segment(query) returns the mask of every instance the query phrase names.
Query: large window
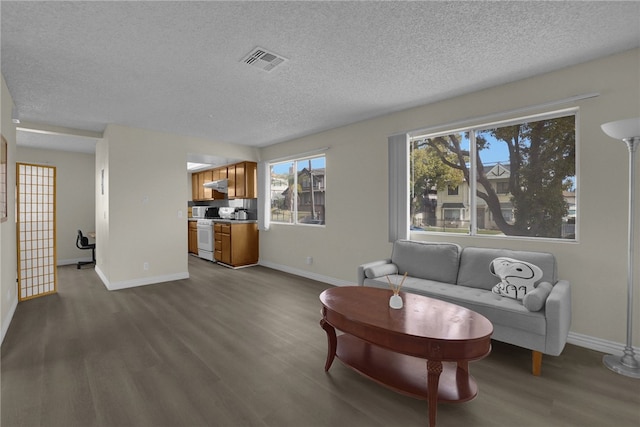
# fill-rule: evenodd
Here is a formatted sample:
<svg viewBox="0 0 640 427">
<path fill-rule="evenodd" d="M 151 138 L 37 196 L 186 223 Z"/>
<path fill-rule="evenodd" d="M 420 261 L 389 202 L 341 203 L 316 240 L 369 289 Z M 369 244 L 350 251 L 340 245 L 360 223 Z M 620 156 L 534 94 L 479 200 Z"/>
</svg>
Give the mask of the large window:
<svg viewBox="0 0 640 427">
<path fill-rule="evenodd" d="M 324 155 L 286 161 L 270 164 L 270 207 L 271 223 L 321 225 L 325 224 L 326 163 Z"/>
<path fill-rule="evenodd" d="M 412 137 L 410 141 L 410 218 L 412 230 L 479 235 L 522 236 L 536 238 L 575 239 L 576 201 L 576 110 L 560 112 Z"/>
</svg>

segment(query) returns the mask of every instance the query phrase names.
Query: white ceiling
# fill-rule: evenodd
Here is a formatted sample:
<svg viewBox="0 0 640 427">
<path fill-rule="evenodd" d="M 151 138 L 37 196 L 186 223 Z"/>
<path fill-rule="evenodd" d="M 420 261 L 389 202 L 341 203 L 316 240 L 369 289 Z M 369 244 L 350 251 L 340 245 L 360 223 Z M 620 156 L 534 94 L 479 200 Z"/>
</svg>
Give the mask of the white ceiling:
<svg viewBox="0 0 640 427">
<path fill-rule="evenodd" d="M 26 2 L 1 1 L 1 69 L 22 120 L 67 128 L 102 132 L 108 122 L 238 144 L 263 146 L 539 74 L 640 46 L 640 2 L 232 2 Z M 270 73 L 240 62 L 257 45 L 289 59 Z M 35 145 L 47 135 L 19 132 L 17 143 Z"/>
</svg>

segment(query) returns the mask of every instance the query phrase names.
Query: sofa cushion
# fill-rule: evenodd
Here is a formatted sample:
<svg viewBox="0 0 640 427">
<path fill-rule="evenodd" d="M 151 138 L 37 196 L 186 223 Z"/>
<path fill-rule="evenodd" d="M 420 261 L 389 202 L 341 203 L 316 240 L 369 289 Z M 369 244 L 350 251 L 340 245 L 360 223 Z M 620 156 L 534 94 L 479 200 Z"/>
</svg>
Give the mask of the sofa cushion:
<svg viewBox="0 0 640 427">
<path fill-rule="evenodd" d="M 512 258 L 528 262 L 537 266 L 541 269 L 543 273 L 541 281 L 546 281 L 552 284 L 556 283 L 557 266 L 555 258 L 553 254 L 541 252 L 517 251 L 512 250 L 470 247 L 466 247 L 462 251 L 460 258 L 460 267 L 457 279 L 457 285 L 490 290 L 496 285 L 496 277 L 490 272 L 490 265 L 493 259 L 500 257 Z"/>
<path fill-rule="evenodd" d="M 532 312 L 526 309 L 520 301 L 500 296 L 488 290 L 474 288 L 462 286 L 453 286 L 448 283 L 414 278 L 407 276 L 401 291 L 414 293 L 456 304 L 474 311 L 488 318 L 493 324 L 515 329 L 542 336 L 546 335 L 546 322 L 544 310 Z M 365 285 L 382 288 L 390 288 L 385 278 L 365 279 Z M 388 276 L 392 282 L 402 280 L 402 275 Z"/>
<path fill-rule="evenodd" d="M 403 240 L 399 240 L 394 243 L 391 260 L 393 264 L 397 265 L 399 274 L 404 274 L 405 272 L 412 277 L 455 284 L 457 278 L 461 248 L 459 245 L 451 243 L 439 243 L 415 241 Z"/>
<path fill-rule="evenodd" d="M 449 286 L 446 292 L 442 292 L 436 297 L 472 310 L 488 318 L 492 323 L 509 327 L 541 335 L 546 335 L 546 319 L 544 315 L 544 311 L 530 312 L 523 306 L 521 302 L 514 299 L 502 297 L 493 293 L 493 292 L 480 289 L 461 286 Z"/>
<path fill-rule="evenodd" d="M 537 311 L 541 310 L 544 306 L 546 302 L 547 296 L 551 293 L 552 289 L 552 285 L 548 282 L 542 282 L 532 291 L 527 293 L 523 299 L 523 305 L 527 310 L 532 311 Z"/>
<path fill-rule="evenodd" d="M 364 270 L 364 273 L 367 278 L 375 278 L 390 275 L 395 275 L 398 271 L 398 267 L 394 264 L 390 263 L 388 264 L 384 264 L 372 266 Z"/>
</svg>

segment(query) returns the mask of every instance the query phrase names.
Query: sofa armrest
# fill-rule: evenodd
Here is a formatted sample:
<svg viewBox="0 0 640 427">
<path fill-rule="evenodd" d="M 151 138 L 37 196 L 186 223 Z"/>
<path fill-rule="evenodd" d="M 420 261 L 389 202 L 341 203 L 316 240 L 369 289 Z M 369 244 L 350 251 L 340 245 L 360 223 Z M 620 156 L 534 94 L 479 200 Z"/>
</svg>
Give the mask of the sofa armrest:
<svg viewBox="0 0 640 427">
<path fill-rule="evenodd" d="M 364 271 L 368 268 L 380 265 L 390 264 L 392 259 L 386 259 L 384 260 L 379 260 L 366 263 L 358 266 L 357 271 L 357 283 L 360 287 L 364 285 L 365 275 Z"/>
<path fill-rule="evenodd" d="M 571 291 L 569 282 L 565 280 L 560 280 L 554 286 L 546 301 L 545 313 L 547 324 L 547 333 L 544 353 L 556 356 L 560 354 L 565 346 L 571 322 Z"/>
</svg>

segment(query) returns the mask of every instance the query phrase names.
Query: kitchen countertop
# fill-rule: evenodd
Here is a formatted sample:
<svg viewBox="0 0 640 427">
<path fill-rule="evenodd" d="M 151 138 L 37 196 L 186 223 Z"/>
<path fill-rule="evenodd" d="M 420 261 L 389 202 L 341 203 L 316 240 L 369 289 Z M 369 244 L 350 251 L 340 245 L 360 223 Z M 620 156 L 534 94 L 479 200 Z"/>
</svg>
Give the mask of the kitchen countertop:
<svg viewBox="0 0 640 427">
<path fill-rule="evenodd" d="M 246 220 L 227 219 L 221 218 L 204 218 L 206 219 L 210 219 L 215 223 L 257 223 L 257 220 L 250 220 L 252 219 Z M 190 222 L 194 222 L 198 220 L 198 218 L 188 218 L 189 223 Z"/>
<path fill-rule="evenodd" d="M 257 220 L 245 220 L 227 219 L 217 218 L 212 220 L 215 223 L 257 223 Z"/>
</svg>

